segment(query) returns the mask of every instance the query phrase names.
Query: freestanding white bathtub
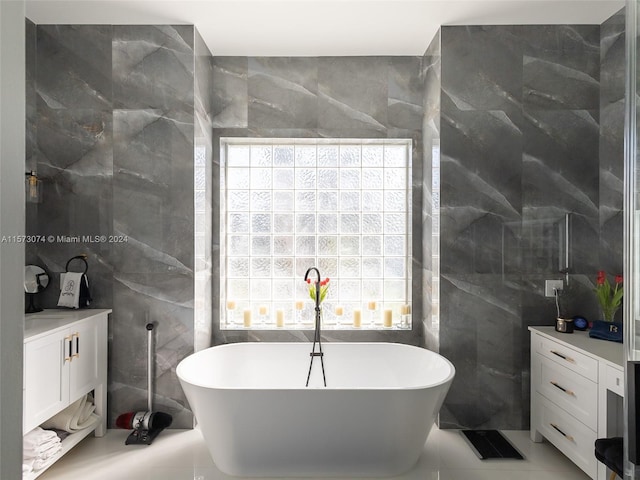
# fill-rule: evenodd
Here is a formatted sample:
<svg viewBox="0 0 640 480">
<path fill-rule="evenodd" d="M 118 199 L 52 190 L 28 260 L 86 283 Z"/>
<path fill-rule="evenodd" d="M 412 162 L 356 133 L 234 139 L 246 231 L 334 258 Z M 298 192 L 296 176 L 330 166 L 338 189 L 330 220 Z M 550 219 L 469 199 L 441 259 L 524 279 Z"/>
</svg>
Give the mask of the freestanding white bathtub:
<svg viewBox="0 0 640 480">
<path fill-rule="evenodd" d="M 392 343 L 323 343 L 327 387 L 323 386 L 319 357 L 315 358 L 309 387 L 305 388 L 312 343 L 238 343 L 213 347 L 190 355 L 178 364 L 177 373 L 214 462 L 220 470 L 230 475 L 269 477 L 315 476 L 377 477 L 397 475 L 410 469 L 418 458 L 455 374 L 454 366 L 442 356 L 422 348 Z"/>
</svg>

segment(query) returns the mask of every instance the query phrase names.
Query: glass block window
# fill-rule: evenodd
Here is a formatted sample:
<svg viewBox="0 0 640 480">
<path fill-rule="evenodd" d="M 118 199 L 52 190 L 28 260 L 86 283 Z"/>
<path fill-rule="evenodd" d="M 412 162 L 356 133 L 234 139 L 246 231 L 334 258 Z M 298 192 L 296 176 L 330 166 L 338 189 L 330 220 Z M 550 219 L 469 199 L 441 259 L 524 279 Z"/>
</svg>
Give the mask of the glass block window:
<svg viewBox="0 0 640 480">
<path fill-rule="evenodd" d="M 221 273 L 221 328 L 289 329 L 313 327 L 313 304 L 303 277 L 309 267 L 316 266 L 324 277 L 331 278 L 329 292 L 322 305 L 324 328 L 410 328 L 411 278 L 411 140 L 265 139 L 225 138 L 221 140 Z"/>
</svg>

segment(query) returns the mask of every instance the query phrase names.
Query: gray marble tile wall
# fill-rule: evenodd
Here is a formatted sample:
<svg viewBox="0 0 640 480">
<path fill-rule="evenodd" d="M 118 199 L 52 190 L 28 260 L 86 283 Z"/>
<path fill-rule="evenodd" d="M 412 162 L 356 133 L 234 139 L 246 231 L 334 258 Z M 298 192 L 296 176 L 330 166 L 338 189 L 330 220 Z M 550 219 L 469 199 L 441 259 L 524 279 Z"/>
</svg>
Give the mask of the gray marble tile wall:
<svg viewBox="0 0 640 480">
<path fill-rule="evenodd" d="M 212 122 L 213 116 L 212 110 L 213 104 L 212 92 L 213 70 L 213 58 L 199 32 L 195 29 L 194 98 L 194 115 L 195 202 L 195 222 L 194 226 L 195 238 L 195 288 L 194 309 L 195 319 L 195 351 L 210 346 L 212 335 L 212 318 L 218 315 L 218 305 L 212 302 L 212 208 L 212 190 L 213 126 Z"/>
<path fill-rule="evenodd" d="M 601 25 L 600 56 L 600 172 L 600 250 L 599 255 L 601 268 L 610 273 L 623 273 L 622 256 L 618 253 L 623 251 L 623 190 L 624 170 L 623 166 L 624 146 L 625 50 L 625 9 L 623 9 Z"/>
<path fill-rule="evenodd" d="M 51 308 L 56 306 L 60 290 L 59 273 L 64 272 L 67 259 L 80 254 L 86 254 L 89 265 L 88 275 L 95 308 L 108 308 L 112 306 L 113 290 L 112 244 L 105 242 L 63 241 L 57 237 L 98 236 L 111 234 L 113 221 L 113 145 L 111 53 L 111 27 L 104 25 L 38 25 L 36 48 L 36 99 L 37 171 L 42 180 L 42 201 L 37 207 L 37 232 L 54 240 L 37 246 L 38 261 L 50 274 L 50 285 L 41 295 L 43 306 Z M 78 271 L 82 263 L 77 261 L 69 267 Z"/>
<path fill-rule="evenodd" d="M 214 57 L 213 75 L 214 183 L 214 232 L 219 231 L 219 176 L 219 141 L 221 137 L 268 137 L 285 138 L 308 137 L 364 138 L 410 138 L 413 142 L 413 283 L 414 329 L 408 332 L 360 332 L 338 331 L 325 332 L 324 340 L 371 341 L 395 341 L 422 345 L 422 307 L 420 303 L 422 271 L 422 192 L 423 176 L 422 109 L 424 86 L 421 57 Z M 313 332 L 291 331 L 227 331 L 219 329 L 219 317 L 214 315 L 214 344 L 244 341 L 283 341 L 310 340 Z M 214 237 L 214 309 L 219 299 L 220 284 L 219 267 L 219 245 Z"/>
<path fill-rule="evenodd" d="M 559 271 L 558 224 L 571 212 L 572 238 L 569 286 L 563 296 L 563 313 L 598 318 L 597 305 L 592 290 L 597 269 L 622 267 L 621 202 L 622 197 L 621 110 L 613 111 L 625 93 L 618 89 L 625 70 L 615 46 L 625 22 L 615 18 L 601 27 L 597 25 L 442 27 L 441 32 L 441 177 L 440 310 L 439 351 L 455 364 L 458 373 L 441 413 L 441 427 L 528 429 L 529 419 L 529 325 L 553 324 L 556 315 L 553 300 L 544 297 L 544 279 L 563 277 Z M 608 106 L 611 110 L 610 128 L 601 121 Z M 611 44 L 610 53 L 601 50 L 601 42 Z M 611 79 L 601 84 L 601 77 Z"/>
<path fill-rule="evenodd" d="M 437 255 L 439 250 L 439 219 L 433 217 L 434 206 L 439 209 L 439 190 L 433 191 L 433 167 L 440 164 L 440 153 L 441 83 L 441 31 L 439 30 L 427 49 L 423 58 L 422 72 L 424 84 L 423 113 L 422 123 L 423 141 L 422 208 L 422 256 L 423 260 L 421 282 L 422 320 L 425 346 L 433 351 L 439 352 L 439 326 L 437 313 L 439 288 L 439 281 L 434 285 L 433 277 L 438 275 L 439 267 L 439 259 Z M 436 180 L 439 172 L 436 171 Z"/>
<path fill-rule="evenodd" d="M 113 26 L 113 115 L 114 133 L 113 152 L 114 234 L 128 236 L 129 242 L 114 244 L 114 312 L 111 324 L 112 348 L 110 352 L 111 398 L 109 407 L 112 414 L 144 406 L 146 369 L 145 324 L 148 320 L 156 323 L 156 409 L 173 413 L 175 428 L 191 427 L 191 418 L 174 370 L 178 362 L 194 350 L 194 26 L 176 26 Z"/>
<path fill-rule="evenodd" d="M 44 308 L 55 308 L 59 291 L 58 274 L 64 270 L 67 258 L 82 253 L 88 254 L 89 275 L 94 308 L 113 308 L 109 328 L 109 422 L 112 426 L 118 413 L 146 409 L 146 321 L 156 322 L 155 408 L 173 414 L 175 428 L 191 428 L 193 420 L 175 373 L 177 363 L 194 350 L 194 150 L 198 117 L 198 144 L 211 151 L 209 85 L 211 56 L 198 45 L 198 59 L 194 53 L 195 29 L 191 26 L 34 25 L 37 39 L 34 67 L 36 91 L 35 151 L 38 172 L 44 183 L 42 203 L 37 206 L 35 229 L 41 235 L 78 235 L 105 236 L 107 241 L 73 243 L 58 241 L 38 244 L 33 260 L 51 272 L 53 282 L 41 297 Z M 206 254 L 200 270 L 207 277 Z M 194 94 L 194 83 L 199 83 L 200 90 Z M 127 241 L 108 241 L 113 236 Z"/>
</svg>

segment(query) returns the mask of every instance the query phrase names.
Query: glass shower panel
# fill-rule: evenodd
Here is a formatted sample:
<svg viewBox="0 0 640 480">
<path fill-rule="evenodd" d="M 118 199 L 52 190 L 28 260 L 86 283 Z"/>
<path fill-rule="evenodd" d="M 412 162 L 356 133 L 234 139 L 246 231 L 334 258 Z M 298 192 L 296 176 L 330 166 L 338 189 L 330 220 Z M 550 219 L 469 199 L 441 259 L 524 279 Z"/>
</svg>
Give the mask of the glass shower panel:
<svg viewBox="0 0 640 480">
<path fill-rule="evenodd" d="M 629 480 L 640 477 L 640 437 L 639 433 L 640 407 L 640 340 L 638 336 L 640 319 L 640 208 L 638 156 L 638 106 L 637 97 L 640 92 L 637 73 L 638 57 L 637 43 L 638 25 L 638 0 L 626 0 L 626 81 L 625 105 L 626 115 L 625 122 L 624 241 L 624 271 L 625 295 L 623 308 L 624 314 L 624 346 L 626 359 L 625 370 L 625 387 L 624 406 L 625 424 L 624 479 Z"/>
</svg>

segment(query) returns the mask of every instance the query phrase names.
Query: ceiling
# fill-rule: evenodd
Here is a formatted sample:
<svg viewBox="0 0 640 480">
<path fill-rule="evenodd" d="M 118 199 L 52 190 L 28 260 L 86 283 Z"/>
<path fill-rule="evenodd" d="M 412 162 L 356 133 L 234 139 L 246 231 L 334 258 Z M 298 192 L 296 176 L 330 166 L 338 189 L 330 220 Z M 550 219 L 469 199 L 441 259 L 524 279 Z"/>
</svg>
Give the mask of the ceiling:
<svg viewBox="0 0 640 480">
<path fill-rule="evenodd" d="M 499 1 L 477 0 L 326 0 L 184 0 L 26 0 L 27 17 L 37 24 L 194 24 L 215 56 L 339 56 L 362 55 L 422 55 L 440 25 L 525 24 L 599 24 L 624 6 L 624 0 L 505 0 Z"/>
</svg>

